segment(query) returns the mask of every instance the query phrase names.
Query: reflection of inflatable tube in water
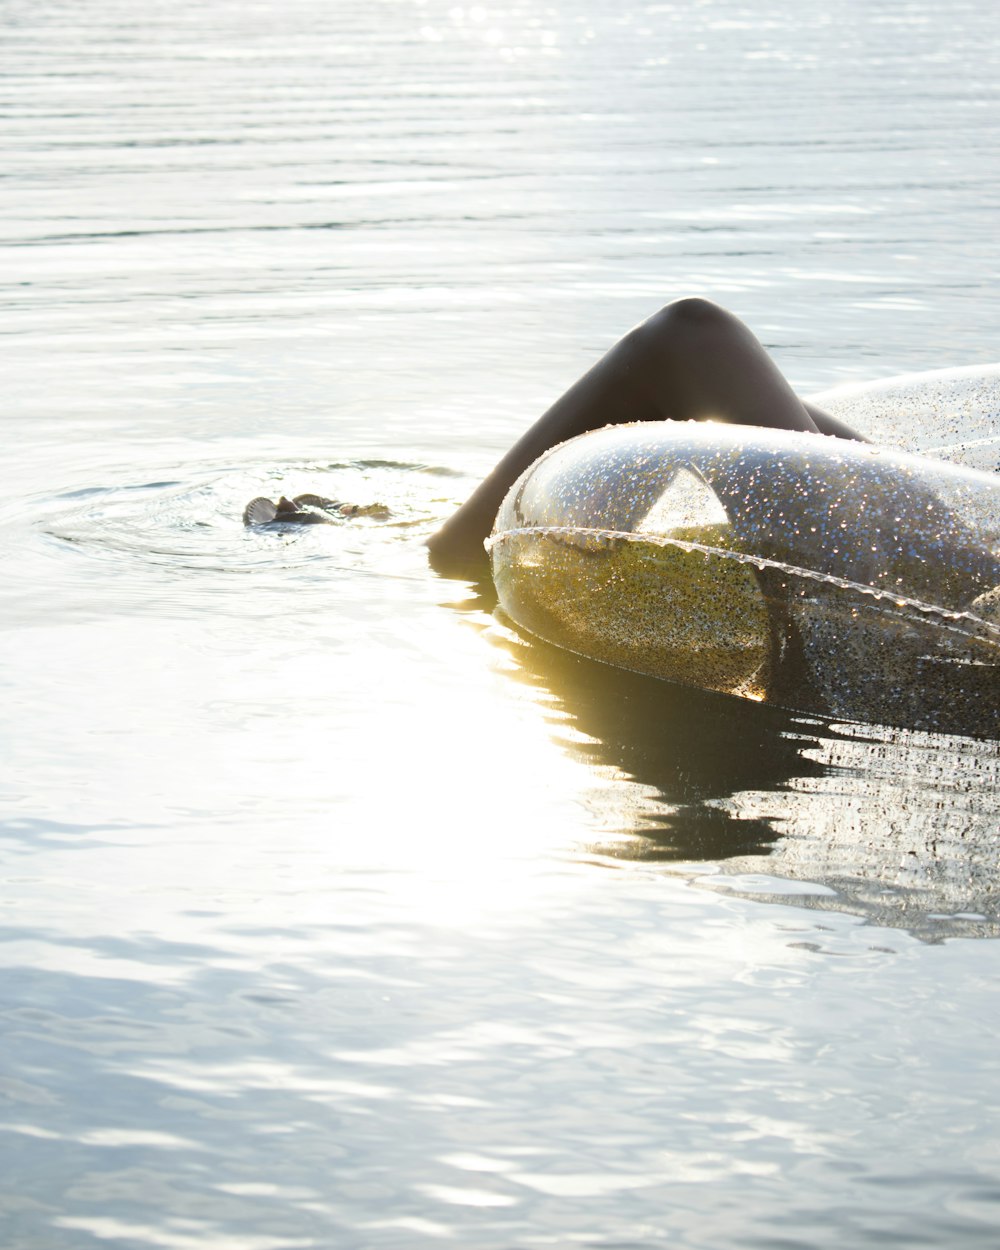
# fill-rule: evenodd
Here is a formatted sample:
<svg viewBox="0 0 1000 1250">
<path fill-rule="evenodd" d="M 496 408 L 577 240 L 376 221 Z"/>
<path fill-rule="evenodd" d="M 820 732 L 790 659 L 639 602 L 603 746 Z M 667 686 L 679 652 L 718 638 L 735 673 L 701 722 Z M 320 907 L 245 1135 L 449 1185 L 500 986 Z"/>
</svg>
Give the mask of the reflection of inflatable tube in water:
<svg viewBox="0 0 1000 1250">
<path fill-rule="evenodd" d="M 550 642 L 606 663 L 712 690 L 855 718 L 984 735 L 1000 734 L 1000 475 L 823 436 L 711 424 L 668 422 L 608 427 L 556 447 L 539 459 L 511 489 L 497 516 L 489 551 L 501 607 L 516 624 Z"/>
</svg>

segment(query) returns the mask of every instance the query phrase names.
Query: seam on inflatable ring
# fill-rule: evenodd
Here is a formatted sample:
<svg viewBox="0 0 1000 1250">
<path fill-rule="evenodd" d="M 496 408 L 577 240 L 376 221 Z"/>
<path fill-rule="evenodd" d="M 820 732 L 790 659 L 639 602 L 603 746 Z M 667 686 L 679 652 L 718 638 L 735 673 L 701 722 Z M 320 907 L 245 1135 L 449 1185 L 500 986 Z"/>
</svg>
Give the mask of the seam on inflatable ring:
<svg viewBox="0 0 1000 1250">
<path fill-rule="evenodd" d="M 521 536 L 580 537 L 641 543 L 717 556 L 760 569 L 768 568 L 779 572 L 806 575 L 811 579 L 840 589 L 858 592 L 879 601 L 887 600 L 895 606 L 911 608 L 927 616 L 936 618 L 944 629 L 977 641 L 995 641 L 1000 646 L 1000 628 L 966 611 L 947 609 L 916 599 L 813 570 L 800 569 L 780 561 L 685 540 L 650 534 L 569 526 L 537 526 L 506 530 L 490 536 L 483 545 L 492 556 L 493 548 L 508 539 Z M 961 625 L 966 621 L 976 624 L 977 631 L 973 632 Z M 981 637 L 984 630 L 988 638 Z"/>
</svg>

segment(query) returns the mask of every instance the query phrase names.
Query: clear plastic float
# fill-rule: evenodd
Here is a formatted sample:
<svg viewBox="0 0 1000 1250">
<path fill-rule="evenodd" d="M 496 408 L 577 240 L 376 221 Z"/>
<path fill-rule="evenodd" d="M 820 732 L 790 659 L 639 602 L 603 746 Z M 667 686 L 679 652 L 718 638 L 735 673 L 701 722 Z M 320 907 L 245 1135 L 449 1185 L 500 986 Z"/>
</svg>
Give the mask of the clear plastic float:
<svg viewBox="0 0 1000 1250">
<path fill-rule="evenodd" d="M 601 662 L 705 689 L 841 717 L 1000 738 L 1000 476 L 989 468 L 1000 448 L 996 422 L 966 423 L 958 440 L 924 454 L 814 435 L 710 423 L 645 423 L 601 429 L 551 449 L 523 474 L 502 502 L 488 546 L 501 609 L 517 626 L 546 641 Z M 861 392 L 861 402 L 883 412 L 893 398 L 883 389 Z M 859 407 L 857 398 L 838 410 L 849 421 Z"/>
</svg>

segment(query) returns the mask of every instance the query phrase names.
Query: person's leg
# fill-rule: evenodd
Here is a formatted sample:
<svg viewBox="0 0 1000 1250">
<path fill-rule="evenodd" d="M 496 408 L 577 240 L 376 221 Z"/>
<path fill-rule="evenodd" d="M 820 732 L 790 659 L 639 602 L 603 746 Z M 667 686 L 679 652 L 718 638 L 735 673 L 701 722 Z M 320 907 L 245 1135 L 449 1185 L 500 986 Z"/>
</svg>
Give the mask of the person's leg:
<svg viewBox="0 0 1000 1250">
<path fill-rule="evenodd" d="M 684 299 L 669 305 L 627 334 L 520 438 L 463 505 L 428 542 L 433 557 L 463 559 L 480 553 L 503 497 L 519 475 L 547 449 L 570 438 L 605 425 L 648 420 L 715 420 L 748 425 L 817 432 L 821 429 L 755 337 L 739 319 L 713 303 L 700 299 Z"/>
<path fill-rule="evenodd" d="M 811 403 L 805 402 L 804 406 L 820 433 L 853 441 L 870 442 L 870 440 L 855 430 L 840 419 Z"/>
</svg>

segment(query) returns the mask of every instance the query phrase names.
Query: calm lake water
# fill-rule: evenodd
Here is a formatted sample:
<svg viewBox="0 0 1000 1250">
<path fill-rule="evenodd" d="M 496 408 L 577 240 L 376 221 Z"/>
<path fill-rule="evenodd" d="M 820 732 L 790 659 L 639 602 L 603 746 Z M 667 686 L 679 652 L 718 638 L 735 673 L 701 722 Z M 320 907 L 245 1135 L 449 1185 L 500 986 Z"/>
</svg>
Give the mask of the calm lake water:
<svg viewBox="0 0 1000 1250">
<path fill-rule="evenodd" d="M 719 1 L 455 5 L 445 0 L 175 0 L 171 3 L 4 3 L 0 327 L 4 340 L 0 840 L 0 1239 L 6 1250 L 236 1250 L 605 1247 L 617 1250 L 996 1246 L 1000 1228 L 998 744 L 806 718 L 612 672 L 517 637 L 494 614 L 489 588 L 434 575 L 421 542 L 528 422 L 626 328 L 678 294 L 707 294 L 745 315 L 800 389 L 997 359 L 1000 61 L 995 10 L 970 0 L 835 0 L 824 6 Z M 239 514 L 252 495 L 309 492 L 390 504 L 394 517 L 277 535 L 244 531 Z"/>
</svg>

